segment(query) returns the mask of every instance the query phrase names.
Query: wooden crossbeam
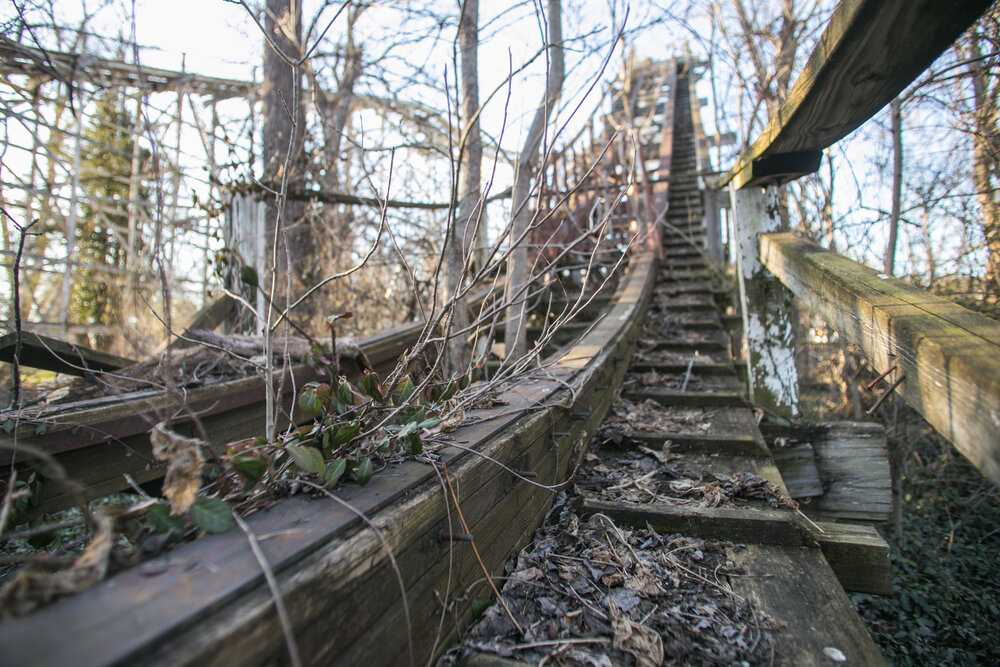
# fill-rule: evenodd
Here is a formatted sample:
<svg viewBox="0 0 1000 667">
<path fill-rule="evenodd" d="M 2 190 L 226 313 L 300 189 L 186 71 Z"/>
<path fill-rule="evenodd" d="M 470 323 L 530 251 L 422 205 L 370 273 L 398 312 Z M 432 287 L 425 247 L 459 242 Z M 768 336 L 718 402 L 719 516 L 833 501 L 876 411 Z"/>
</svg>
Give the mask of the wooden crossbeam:
<svg viewBox="0 0 1000 667">
<path fill-rule="evenodd" d="M 640 504 L 586 499 L 580 505 L 585 514 L 603 513 L 614 521 L 641 528 L 649 526 L 661 532 L 682 534 L 694 537 L 759 545 L 819 548 L 842 586 L 847 590 L 877 594 L 892 593 L 889 546 L 873 527 L 844 524 L 799 521 L 792 511 L 745 508 L 678 506 L 661 503 Z"/>
<path fill-rule="evenodd" d="M 988 478 L 1000 484 L 1000 324 L 838 254 L 788 233 L 762 234 L 759 253 L 764 266 L 849 342 L 859 347 L 880 372 L 896 365 L 897 371 L 888 378 L 892 381 L 905 374 L 905 378 L 896 390 Z"/>
<path fill-rule="evenodd" d="M 137 363 L 125 358 L 29 332 L 21 332 L 21 351 L 19 361 L 20 366 L 36 368 L 80 376 L 88 372 L 112 371 Z M 0 337 L 0 361 L 13 362 L 17 340 L 17 333 L 11 333 Z"/>
</svg>

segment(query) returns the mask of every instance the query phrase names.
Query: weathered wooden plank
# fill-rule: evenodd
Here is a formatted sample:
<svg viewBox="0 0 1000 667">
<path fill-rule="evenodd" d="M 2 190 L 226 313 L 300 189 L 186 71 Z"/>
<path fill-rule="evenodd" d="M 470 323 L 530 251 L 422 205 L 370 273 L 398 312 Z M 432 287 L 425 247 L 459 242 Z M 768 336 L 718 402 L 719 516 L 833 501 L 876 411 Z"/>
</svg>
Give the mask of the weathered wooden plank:
<svg viewBox="0 0 1000 667">
<path fill-rule="evenodd" d="M 184 349 L 198 344 L 198 342 L 187 337 L 190 331 L 197 330 L 214 330 L 224 322 L 229 321 L 237 311 L 238 302 L 227 294 L 223 293 L 202 309 L 198 311 L 181 336 L 176 337 L 168 346 L 177 349 Z"/>
<path fill-rule="evenodd" d="M 845 590 L 882 595 L 889 595 L 893 592 L 889 546 L 874 527 L 841 523 L 817 522 L 814 534 L 817 538 L 824 556 Z"/>
<path fill-rule="evenodd" d="M 765 266 L 848 341 L 858 346 L 878 370 L 886 370 L 895 363 L 906 378 L 897 391 L 990 479 L 1000 483 L 1000 324 L 938 297 L 894 279 L 791 234 L 767 234 L 760 238 L 760 255 Z"/>
<path fill-rule="evenodd" d="M 788 489 L 790 496 L 796 499 L 812 498 L 823 495 L 824 490 L 817 466 L 814 449 L 811 443 L 805 442 L 786 447 L 772 448 L 772 452 L 775 463 L 779 469 Z"/>
<path fill-rule="evenodd" d="M 699 538 L 748 543 L 794 546 L 819 546 L 811 533 L 800 525 L 793 514 L 786 510 L 747 508 L 705 507 L 659 503 L 637 504 L 586 499 L 581 502 L 581 510 L 587 514 L 602 513 L 617 521 L 639 527 L 651 526 L 656 530 L 668 533 L 677 533 Z"/>
<path fill-rule="evenodd" d="M 646 432 L 628 431 L 623 434 L 626 439 L 642 442 L 659 448 L 668 440 L 671 444 L 671 451 L 682 454 L 696 452 L 702 452 L 709 455 L 714 454 L 743 455 L 748 456 L 767 456 L 769 453 L 763 442 L 751 435 L 744 434 L 722 435 L 685 432 L 672 433 L 660 432 Z"/>
<path fill-rule="evenodd" d="M 888 520 L 892 511 L 891 472 L 885 428 L 880 424 L 857 422 L 836 422 L 806 432 L 814 448 L 819 475 L 825 489 L 824 494 L 803 508 L 812 517 L 851 521 L 882 522 Z"/>
<path fill-rule="evenodd" d="M 163 416 L 177 412 L 178 397 L 159 392 L 146 392 L 125 398 L 111 396 L 112 405 L 93 405 L 89 401 L 83 409 L 66 406 L 43 409 L 35 419 L 23 424 L 16 433 L 18 441 L 34 445 L 53 455 L 70 477 L 84 485 L 84 498 L 92 499 L 127 488 L 126 473 L 140 484 L 161 478 L 166 467 L 152 458 L 148 432 Z M 200 438 L 204 433 L 185 415 L 198 414 L 210 447 L 220 447 L 228 442 L 260 434 L 264 423 L 264 382 L 257 376 L 186 391 L 184 399 L 188 410 L 173 423 L 178 433 Z M 415 341 L 423 327 L 419 322 L 368 338 L 359 344 L 377 371 L 383 372 L 393 365 L 400 354 Z M 275 384 L 283 388 L 281 416 L 290 414 L 292 404 L 291 390 L 309 380 L 322 379 L 310 366 L 303 364 L 292 367 L 290 374 L 294 379 Z M 33 513 L 51 512 L 71 505 L 73 500 L 60 485 L 44 485 L 41 504 L 32 509 Z M 0 464 L 10 463 L 15 448 L 0 449 Z M 47 425 L 44 433 L 35 432 L 38 422 Z M 0 434 L 0 441 L 11 440 L 6 434 Z M 275 378 L 285 371 L 277 371 Z"/>
<path fill-rule="evenodd" d="M 774 664 L 792 666 L 837 664 L 840 653 L 849 665 L 884 665 L 885 661 L 863 622 L 854 609 L 820 550 L 791 546 L 749 544 L 743 547 L 728 548 L 728 558 L 744 573 L 730 578 L 730 586 L 735 593 L 752 600 L 773 619 L 784 626 L 773 635 L 776 646 Z"/>
<path fill-rule="evenodd" d="M 726 391 L 677 391 L 654 388 L 642 388 L 644 389 L 629 390 L 623 395 L 630 400 L 639 401 L 651 399 L 665 406 L 739 407 L 749 407 L 748 403 L 742 392 Z"/>
<path fill-rule="evenodd" d="M 722 179 L 722 184 L 732 181 L 737 188 L 765 183 L 753 177 L 753 162 L 770 155 L 801 151 L 821 151 L 856 129 L 901 92 L 992 3 L 985 0 L 957 0 L 947 3 L 930 0 L 842 0 L 779 112 L 752 146 Z"/>
<path fill-rule="evenodd" d="M 81 376 L 89 372 L 113 371 L 135 363 L 134 361 L 108 353 L 95 350 L 24 330 L 21 334 L 21 348 L 19 362 L 22 366 Z M 10 333 L 0 337 L 0 361 L 12 363 L 14 359 L 18 333 Z"/>
</svg>

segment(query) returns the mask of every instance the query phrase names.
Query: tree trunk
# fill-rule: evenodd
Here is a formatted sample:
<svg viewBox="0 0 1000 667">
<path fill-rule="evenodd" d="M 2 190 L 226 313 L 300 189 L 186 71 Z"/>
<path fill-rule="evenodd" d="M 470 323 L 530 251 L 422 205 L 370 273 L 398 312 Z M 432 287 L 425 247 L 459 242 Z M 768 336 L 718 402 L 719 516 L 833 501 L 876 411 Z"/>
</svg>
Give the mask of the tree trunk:
<svg viewBox="0 0 1000 667">
<path fill-rule="evenodd" d="M 528 278 L 528 254 L 525 246 L 531 213 L 528 204 L 535 161 L 551 114 L 560 96 L 564 75 L 564 57 L 562 41 L 560 0 L 548 0 L 548 46 L 549 60 L 548 79 L 545 95 L 534 117 L 518 160 L 513 187 L 512 212 L 513 216 L 509 241 L 513 247 L 508 260 L 507 279 L 505 301 L 507 308 L 507 316 L 505 332 L 505 355 L 507 361 L 514 361 L 524 356 L 527 351 L 526 329 Z"/>
<path fill-rule="evenodd" d="M 903 154 L 902 149 L 901 122 L 901 99 L 898 97 L 890 103 L 891 128 L 893 155 L 892 194 L 892 205 L 889 221 L 888 239 L 884 264 L 884 272 L 890 276 L 894 276 L 899 223 L 901 211 L 902 165 Z"/>
<path fill-rule="evenodd" d="M 997 199 L 994 183 L 994 177 L 998 167 L 998 156 L 1000 152 L 1000 131 L 997 126 L 998 110 L 995 92 L 990 90 L 990 75 L 987 62 L 982 61 L 983 52 L 980 35 L 975 31 L 970 39 L 969 54 L 969 71 L 972 81 L 974 97 L 974 163 L 973 178 L 983 217 L 983 229 L 988 251 L 988 257 L 985 276 L 988 286 L 995 294 L 1000 293 L 1000 203 Z"/>
<path fill-rule="evenodd" d="M 264 24 L 269 40 L 265 39 L 262 82 L 263 114 L 262 142 L 263 182 L 280 193 L 284 182 L 286 189 L 299 189 L 301 185 L 301 169 L 298 163 L 304 134 L 304 115 L 302 110 L 301 69 L 287 60 L 296 61 L 301 57 L 302 12 L 301 0 L 267 0 Z M 291 290 L 301 287 L 294 278 L 299 261 L 307 255 L 308 235 L 300 221 L 303 206 L 300 202 L 285 201 L 279 193 L 278 197 L 266 195 L 267 213 L 264 228 L 266 245 L 272 253 L 264 259 L 268 264 L 261 276 L 266 279 L 261 285 L 270 290 L 276 304 L 287 303 L 288 297 L 286 280 L 291 278 Z"/>
<path fill-rule="evenodd" d="M 471 257 L 483 255 L 480 249 L 485 247 L 485 203 L 481 195 L 481 177 L 482 143 L 479 120 L 478 65 L 478 0 L 464 0 L 459 25 L 459 40 L 461 55 L 462 98 L 460 114 L 464 125 L 460 141 L 458 193 L 461 197 L 455 219 L 451 226 L 447 257 L 445 299 L 455 298 L 462 288 Z M 460 372 L 468 366 L 471 360 L 467 329 L 470 323 L 467 301 L 464 297 L 456 299 L 452 319 L 452 331 L 458 333 L 448 341 L 449 363 L 452 370 Z"/>
</svg>

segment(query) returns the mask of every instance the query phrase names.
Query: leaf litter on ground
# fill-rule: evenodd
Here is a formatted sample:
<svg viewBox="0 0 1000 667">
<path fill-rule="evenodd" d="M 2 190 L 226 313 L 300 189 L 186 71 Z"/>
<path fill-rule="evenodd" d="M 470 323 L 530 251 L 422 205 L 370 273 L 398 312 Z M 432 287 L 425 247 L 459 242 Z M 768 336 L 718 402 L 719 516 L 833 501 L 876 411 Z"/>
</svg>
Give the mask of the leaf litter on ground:
<svg viewBox="0 0 1000 667">
<path fill-rule="evenodd" d="M 766 664 L 770 658 L 775 625 L 749 601 L 731 592 L 725 576 L 738 573 L 726 557 L 725 545 L 678 535 L 661 535 L 650 529 L 624 529 L 599 513 L 584 521 L 564 504 L 556 521 L 544 525 L 510 565 L 501 594 L 525 633 L 521 636 L 499 603 L 490 606 L 461 642 L 441 658 L 440 665 L 461 664 L 474 654 L 490 654 L 531 664 L 562 665 L 679 665 Z"/>
</svg>

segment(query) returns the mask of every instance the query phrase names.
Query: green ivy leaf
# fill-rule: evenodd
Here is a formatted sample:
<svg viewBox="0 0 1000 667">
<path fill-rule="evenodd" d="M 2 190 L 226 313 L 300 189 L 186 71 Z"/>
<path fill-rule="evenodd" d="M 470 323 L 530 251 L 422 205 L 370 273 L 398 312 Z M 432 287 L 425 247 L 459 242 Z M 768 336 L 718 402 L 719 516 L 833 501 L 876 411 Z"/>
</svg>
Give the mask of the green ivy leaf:
<svg viewBox="0 0 1000 667">
<path fill-rule="evenodd" d="M 354 404 L 354 394 L 352 390 L 352 387 L 348 381 L 341 379 L 337 391 L 337 397 L 346 407 Z"/>
<path fill-rule="evenodd" d="M 360 385 L 361 391 L 378 403 L 384 402 L 384 398 L 379 388 L 379 380 L 377 375 L 372 372 L 366 372 L 362 378 Z"/>
<path fill-rule="evenodd" d="M 364 456 L 359 459 L 356 471 L 357 479 L 358 484 L 363 485 L 367 484 L 372 475 L 372 463 L 370 457 Z"/>
<path fill-rule="evenodd" d="M 392 404 L 397 407 L 406 403 L 413 394 L 415 390 L 415 386 L 413 382 L 410 378 L 406 378 L 398 384 L 392 396 Z"/>
<path fill-rule="evenodd" d="M 332 438 L 331 447 L 338 447 L 349 442 L 359 434 L 361 427 L 360 422 L 354 422 L 338 429 Z"/>
<path fill-rule="evenodd" d="M 298 405 L 306 418 L 314 418 L 320 415 L 323 410 L 323 398 L 320 392 L 320 383 L 310 382 L 303 387 L 299 394 L 298 401 Z"/>
<path fill-rule="evenodd" d="M 447 387 L 440 397 L 440 401 L 446 401 L 450 399 L 458 391 L 459 387 L 458 382 L 451 382 Z"/>
<path fill-rule="evenodd" d="M 230 458 L 230 464 L 233 470 L 240 474 L 250 485 L 255 484 L 266 471 L 268 464 L 266 457 L 262 453 L 251 451 L 236 454 Z"/>
<path fill-rule="evenodd" d="M 15 428 L 16 424 L 14 420 L 10 419 L 7 419 L 3 421 L 2 427 L 5 433 L 10 434 Z"/>
<path fill-rule="evenodd" d="M 247 265 L 242 265 L 240 271 L 240 278 L 243 283 L 253 288 L 257 288 L 259 284 L 258 275 L 255 269 L 251 266 Z"/>
<path fill-rule="evenodd" d="M 400 441 L 403 445 L 411 454 L 416 455 L 420 454 L 422 451 L 422 441 L 415 430 L 406 436 L 400 439 Z"/>
<path fill-rule="evenodd" d="M 416 432 L 417 425 L 417 421 L 410 421 L 405 424 L 399 431 L 397 434 L 397 438 L 403 439 Z"/>
<path fill-rule="evenodd" d="M 346 471 L 346 460 L 342 458 L 337 458 L 330 462 L 326 467 L 323 473 L 323 477 L 325 486 L 332 488 Z"/>
<path fill-rule="evenodd" d="M 438 425 L 442 420 L 438 417 L 433 417 L 426 419 L 419 424 L 417 428 L 424 429 L 429 429 L 434 427 Z"/>
<path fill-rule="evenodd" d="M 393 439 L 389 436 L 385 436 L 380 442 L 377 447 L 378 451 L 382 453 L 386 453 L 389 449 Z"/>
<path fill-rule="evenodd" d="M 192 506 L 190 511 L 193 522 L 199 529 L 207 533 L 222 533 L 234 528 L 236 524 L 232 514 L 232 510 L 226 502 L 218 498 L 199 497 Z"/>
<path fill-rule="evenodd" d="M 474 597 L 471 602 L 471 607 L 474 617 L 480 617 L 490 606 L 490 600 L 482 597 Z"/>
<path fill-rule="evenodd" d="M 182 517 L 170 515 L 170 505 L 166 502 L 158 502 L 150 507 L 147 511 L 147 517 L 154 532 L 158 534 L 166 534 L 172 530 L 178 535 L 183 535 L 185 529 L 185 525 Z"/>
<path fill-rule="evenodd" d="M 285 448 L 298 468 L 306 472 L 316 474 L 321 474 L 324 470 L 324 462 L 322 453 L 318 450 L 312 447 L 297 445 L 285 446 Z"/>
</svg>

